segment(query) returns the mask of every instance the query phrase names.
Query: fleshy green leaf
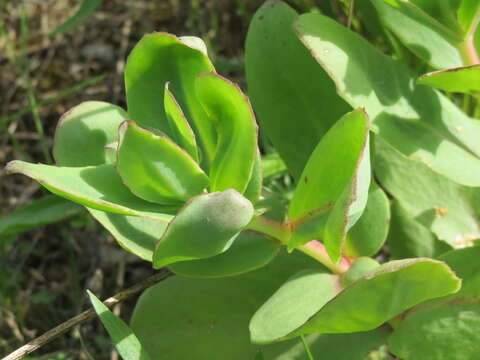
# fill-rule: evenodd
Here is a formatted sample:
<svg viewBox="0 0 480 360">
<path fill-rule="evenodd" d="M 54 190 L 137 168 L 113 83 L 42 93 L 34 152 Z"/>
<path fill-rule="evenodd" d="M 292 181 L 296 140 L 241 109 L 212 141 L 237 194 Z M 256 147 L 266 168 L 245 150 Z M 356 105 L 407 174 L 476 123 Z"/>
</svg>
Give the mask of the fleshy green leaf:
<svg viewBox="0 0 480 360">
<path fill-rule="evenodd" d="M 388 198 L 381 188 L 372 182 L 369 190 L 368 199 L 364 212 L 356 224 L 352 227 L 347 235 L 345 247 L 346 256 L 352 257 L 367 256 L 372 256 L 378 252 L 382 247 L 387 237 L 390 220 L 390 207 Z"/>
<path fill-rule="evenodd" d="M 345 188 L 350 182 L 360 159 L 368 143 L 368 121 L 363 110 L 355 110 L 343 116 L 328 132 L 317 145 L 302 173 L 290 205 L 288 215 L 290 221 L 296 221 L 307 215 L 328 210 L 341 195 Z"/>
<path fill-rule="evenodd" d="M 165 114 L 169 124 L 169 133 L 173 141 L 189 153 L 191 157 L 197 161 L 199 160 L 197 147 L 194 133 L 189 124 L 181 108 L 169 88 L 169 83 L 165 83 L 164 102 Z"/>
<path fill-rule="evenodd" d="M 452 249 L 447 243 L 439 240 L 428 228 L 421 224 L 409 215 L 409 212 L 402 208 L 398 201 L 394 201 L 392 207 L 392 213 L 390 227 L 390 231 L 388 235 L 387 242 L 391 258 L 394 259 L 399 259 L 413 257 L 436 257 L 442 253 Z"/>
<path fill-rule="evenodd" d="M 254 212 L 252 204 L 235 190 L 226 190 L 228 191 L 207 194 L 196 197 L 189 201 L 169 224 L 165 232 L 159 241 L 154 251 L 153 262 L 154 267 L 158 268 L 175 262 L 206 258 L 223 253 L 230 247 L 238 234 L 252 219 Z"/>
<path fill-rule="evenodd" d="M 209 171 L 210 183 L 210 192 L 223 191 L 229 189 L 234 189 L 243 194 L 251 178 L 257 151 L 257 127 L 255 121 L 254 114 L 247 97 L 241 91 L 237 85 L 215 73 L 206 73 L 197 77 L 195 87 L 198 98 L 212 122 L 216 125 L 217 135 L 217 144 L 214 157 Z"/>
<path fill-rule="evenodd" d="M 371 0 L 378 12 L 382 20 L 385 24 L 403 43 L 407 47 L 420 58 L 435 68 L 442 69 L 462 66 L 463 63 L 461 54 L 457 47 L 461 43 L 463 39 L 449 28 L 445 26 L 416 6 L 412 2 L 399 0 Z"/>
<path fill-rule="evenodd" d="M 252 318 L 249 327 L 252 342 L 258 344 L 268 343 L 273 340 L 281 338 L 297 329 L 302 325 L 340 291 L 339 280 L 337 275 L 333 275 L 315 270 L 305 270 L 296 274 L 289 279 L 261 306 Z"/>
<path fill-rule="evenodd" d="M 9 214 L 0 217 L 0 239 L 9 236 L 15 235 L 34 228 L 48 224 L 58 222 L 79 214 L 83 211 L 82 207 L 72 202 L 53 195 L 48 195 L 18 208 Z"/>
<path fill-rule="evenodd" d="M 123 360 L 150 360 L 151 358 L 142 345 L 135 334 L 125 322 L 114 314 L 91 292 L 88 289 L 87 292 L 93 307 L 110 336 L 115 347 Z"/>
<path fill-rule="evenodd" d="M 325 73 L 315 62 L 311 56 L 294 35 L 291 24 L 297 17 L 296 12 L 283 2 L 269 0 L 257 11 L 251 22 L 247 36 L 245 60 L 248 92 L 263 130 L 273 144 L 293 175 L 298 179 L 307 160 L 322 136 L 340 117 L 351 109 L 346 103 L 335 94 L 334 86 Z"/>
<path fill-rule="evenodd" d="M 91 215 L 106 228 L 119 244 L 122 248 L 146 261 L 152 262 L 153 252 L 157 242 L 163 234 L 167 226 L 169 221 L 173 216 L 164 215 L 162 219 L 154 219 L 136 216 L 130 216 L 106 212 L 87 208 Z"/>
<path fill-rule="evenodd" d="M 276 256 L 279 250 L 280 244 L 268 239 L 261 235 L 251 232 L 245 231 L 238 235 L 231 247 L 224 253 L 205 259 L 180 262 L 169 265 L 169 268 L 178 275 L 193 277 L 208 278 L 232 276 L 237 275 L 257 269 L 266 265 Z"/>
<path fill-rule="evenodd" d="M 117 170 L 124 183 L 134 194 L 148 201 L 167 204 L 185 201 L 202 192 L 208 184 L 209 179 L 191 156 L 165 136 L 158 136 L 151 132 L 141 128 L 131 121 L 127 121 L 121 124 L 120 130 L 118 151 Z"/>
<path fill-rule="evenodd" d="M 382 265 L 361 280 L 354 283 L 345 289 L 329 302 L 316 314 L 310 318 L 308 322 L 291 335 L 315 333 L 347 333 L 374 329 L 395 316 L 412 307 L 426 300 L 444 296 L 458 291 L 461 285 L 461 281 L 450 268 L 443 263 L 432 259 L 419 258 L 393 261 Z"/>
<path fill-rule="evenodd" d="M 286 172 L 287 169 L 285 163 L 281 159 L 277 153 L 272 153 L 262 157 L 262 170 L 264 178 L 275 176 Z"/>
<path fill-rule="evenodd" d="M 108 103 L 97 101 L 87 101 L 76 106 L 64 114 L 61 118 L 57 126 L 54 140 L 53 155 L 56 161 L 57 165 L 63 166 L 78 167 L 100 165 L 107 163 L 114 163 L 115 157 L 109 155 L 105 148 L 108 144 L 115 142 L 118 138 L 118 128 L 122 121 L 126 120 L 128 116 L 124 110 L 114 105 Z"/>
<path fill-rule="evenodd" d="M 205 279 L 189 278 L 178 275 L 170 278 L 150 288 L 139 298 L 132 319 L 131 326 L 149 353 L 153 355 L 155 360 L 181 359 L 210 360 L 240 360 L 253 359 L 260 349 L 267 360 L 288 360 L 304 358 L 304 350 L 297 340 L 261 347 L 250 343 L 248 328 L 249 320 L 261 304 L 284 282 L 294 273 L 306 268 L 322 268 L 319 263 L 298 252 L 288 254 L 282 249 L 277 257 L 270 263 L 262 268 L 242 275 L 225 278 Z M 312 352 L 320 358 L 327 339 L 320 339 L 317 347 L 317 335 L 308 339 Z"/>
<path fill-rule="evenodd" d="M 156 128 L 171 136 L 168 121 L 165 114 L 163 92 L 166 82 L 170 83 L 169 88 L 177 100 L 186 117 L 195 131 L 197 143 L 200 147 L 203 155 L 203 163 L 207 165 L 212 161 L 215 149 L 216 140 L 214 128 L 197 99 L 194 87 L 194 82 L 197 75 L 201 73 L 214 71 L 214 67 L 204 52 L 198 49 L 198 44 L 194 47 L 186 44 L 174 36 L 166 33 L 153 33 L 144 36 L 131 52 L 128 58 L 125 70 L 125 79 L 129 117 L 143 127 L 151 127 Z M 192 44 L 192 38 L 185 42 Z"/>
<path fill-rule="evenodd" d="M 79 167 L 61 167 L 38 164 L 33 164 L 17 160 L 9 163 L 6 168 L 7 172 L 23 174 L 37 181 L 43 186 L 53 193 L 83 205 L 94 209 L 126 215 L 141 216 L 160 220 L 171 219 L 170 215 L 164 213 L 172 213 L 176 208 L 162 206 L 148 202 L 134 196 L 122 182 L 115 170 L 113 165 L 109 164 L 97 166 Z"/>
<path fill-rule="evenodd" d="M 425 165 L 421 163 L 407 158 L 403 156 L 381 139 L 377 138 L 376 147 L 375 173 L 380 184 L 394 197 L 410 216 L 428 228 L 442 240 L 447 242 L 454 247 L 464 247 L 480 236 L 480 224 L 475 207 L 476 201 L 466 187 L 461 186 L 438 175 Z"/>
<path fill-rule="evenodd" d="M 478 345 L 480 341 L 480 309 L 478 301 L 480 294 L 480 266 L 478 260 L 480 256 L 480 247 L 476 246 L 470 248 L 454 250 L 443 255 L 439 258 L 448 264 L 462 279 L 462 289 L 457 293 L 444 298 L 433 300 L 419 305 L 410 312 L 406 313 L 392 335 L 389 340 L 390 351 L 405 360 L 414 360 L 418 359 L 427 360 L 466 360 L 475 359 L 478 354 Z"/>
<path fill-rule="evenodd" d="M 353 284 L 354 282 L 359 280 L 370 272 L 374 270 L 381 265 L 375 260 L 371 258 L 367 257 L 360 257 L 352 264 L 346 273 L 342 274 L 341 281 L 343 286 L 347 286 Z"/>
<path fill-rule="evenodd" d="M 290 249 L 316 238 L 325 240 L 328 253 L 334 262 L 337 260 L 343 246 L 346 232 L 358 219 L 366 204 L 370 179 L 370 169 L 368 147 L 368 120 L 363 110 L 355 110 L 345 115 L 329 130 L 316 147 L 303 171 L 289 207 L 288 218 L 295 226 L 295 231 L 288 244 Z"/>
<path fill-rule="evenodd" d="M 353 174 L 350 181 L 345 188 L 329 214 L 325 227 L 323 240 L 326 250 L 333 262 L 337 262 L 341 256 L 345 244 L 347 232 L 358 220 L 361 216 L 367 203 L 371 175 L 368 130 L 366 130 L 365 141 L 364 147 L 359 157 Z"/>
<path fill-rule="evenodd" d="M 353 106 L 365 106 L 367 112 L 372 121 L 372 130 L 406 156 L 424 162 L 435 171 L 456 182 L 469 186 L 480 186 L 480 123 L 471 120 L 443 95 L 425 86 L 413 86 L 414 79 L 403 65 L 382 54 L 374 47 L 358 35 L 330 19 L 319 14 L 306 14 L 300 16 L 296 24 L 296 29 L 300 38 L 311 51 L 314 57 L 335 81 L 338 93 Z"/>
<path fill-rule="evenodd" d="M 458 21 L 464 30 L 467 35 L 471 35 L 472 30 L 475 28 L 476 24 L 478 25 L 480 14 L 480 2 L 477 0 L 462 0 L 460 6 L 458 10 Z"/>
<path fill-rule="evenodd" d="M 480 92 L 480 64 L 470 66 L 444 70 L 428 73 L 422 76 L 418 80 L 419 84 L 427 85 L 432 87 L 450 92 L 459 92 L 463 93 Z"/>
</svg>

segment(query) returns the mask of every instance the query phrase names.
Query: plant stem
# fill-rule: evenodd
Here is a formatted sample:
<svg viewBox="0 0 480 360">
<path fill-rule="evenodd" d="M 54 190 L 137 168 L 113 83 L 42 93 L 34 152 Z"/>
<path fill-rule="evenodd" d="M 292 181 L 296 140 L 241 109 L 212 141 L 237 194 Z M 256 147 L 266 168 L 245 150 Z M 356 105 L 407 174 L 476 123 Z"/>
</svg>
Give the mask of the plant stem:
<svg viewBox="0 0 480 360">
<path fill-rule="evenodd" d="M 26 344 L 16 350 L 2 359 L 3 360 L 18 360 L 23 358 L 46 344 L 50 342 L 74 327 L 80 324 L 96 317 L 95 311 L 91 308 L 72 318 L 71 318 L 58 326 L 50 330 Z M 175 274 L 167 270 L 163 270 L 140 282 L 131 287 L 120 292 L 112 297 L 109 298 L 103 302 L 107 307 L 111 307 L 131 297 L 136 294 L 169 277 Z"/>
<path fill-rule="evenodd" d="M 304 335 L 300 335 L 301 341 L 303 345 L 305 352 L 307 355 L 308 360 L 314 360 L 314 358 L 309 348 L 308 344 L 305 339 Z"/>
<path fill-rule="evenodd" d="M 303 245 L 296 247 L 295 249 L 300 251 L 320 262 L 322 264 L 336 274 L 341 274 L 347 271 L 350 265 L 349 261 L 343 258 L 341 258 L 338 264 L 333 263 L 327 253 L 323 244 L 315 240 L 311 240 L 311 241 Z M 291 236 L 291 229 L 285 224 L 280 223 L 276 221 L 262 216 L 258 216 L 253 219 L 247 227 L 247 229 L 259 232 L 269 236 L 279 241 L 282 244 L 286 246 Z"/>
<path fill-rule="evenodd" d="M 475 33 L 480 21 L 480 15 L 478 12 L 475 19 L 467 33 L 463 42 L 461 43 L 460 48 L 464 61 L 465 65 L 468 66 L 478 64 L 480 64 L 480 60 L 479 56 L 475 47 L 474 40 Z"/>
</svg>

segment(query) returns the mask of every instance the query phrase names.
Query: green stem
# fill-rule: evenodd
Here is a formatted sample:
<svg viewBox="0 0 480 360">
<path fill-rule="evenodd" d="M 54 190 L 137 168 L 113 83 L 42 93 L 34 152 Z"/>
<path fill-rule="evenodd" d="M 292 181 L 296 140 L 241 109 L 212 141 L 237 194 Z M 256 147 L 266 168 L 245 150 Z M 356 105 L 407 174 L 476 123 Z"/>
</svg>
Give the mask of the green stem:
<svg viewBox="0 0 480 360">
<path fill-rule="evenodd" d="M 307 356 L 308 360 L 314 360 L 314 358 L 309 348 L 308 344 L 305 339 L 304 335 L 300 335 L 301 341 L 303 345 L 305 352 Z"/>
<path fill-rule="evenodd" d="M 465 65 L 468 66 L 478 64 L 480 63 L 480 58 L 475 47 L 474 40 L 475 33 L 477 28 L 480 21 L 480 14 L 477 14 L 476 18 L 465 36 L 465 40 L 461 43 L 460 48 L 464 61 Z"/>
<path fill-rule="evenodd" d="M 311 241 L 303 245 L 296 247 L 295 249 L 300 251 L 320 262 L 322 264 L 336 274 L 342 274 L 347 271 L 350 265 L 349 261 L 343 258 L 341 258 L 338 264 L 333 263 L 327 253 L 323 244 L 315 240 L 311 240 Z M 282 245 L 287 245 L 291 235 L 291 230 L 286 224 L 282 224 L 274 220 L 262 216 L 258 216 L 253 219 L 247 227 L 247 229 L 259 232 L 267 235 L 278 240 Z"/>
</svg>

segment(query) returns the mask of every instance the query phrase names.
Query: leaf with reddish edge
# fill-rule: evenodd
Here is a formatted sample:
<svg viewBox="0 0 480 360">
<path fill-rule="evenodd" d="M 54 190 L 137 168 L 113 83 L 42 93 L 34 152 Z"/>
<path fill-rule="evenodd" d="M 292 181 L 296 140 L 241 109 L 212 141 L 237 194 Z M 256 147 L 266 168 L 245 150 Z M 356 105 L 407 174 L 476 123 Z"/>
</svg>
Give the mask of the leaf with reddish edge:
<svg viewBox="0 0 480 360">
<path fill-rule="evenodd" d="M 202 156 L 202 166 L 207 169 L 213 158 L 216 146 L 216 136 L 214 127 L 197 98 L 194 87 L 194 80 L 199 73 L 215 71 L 211 61 L 198 45 L 201 39 L 188 38 L 183 41 L 175 36 L 167 33 L 153 33 L 144 36 L 137 44 L 128 57 L 125 70 L 125 81 L 127 102 L 130 119 L 136 121 L 140 126 L 156 128 L 171 136 L 168 121 L 165 114 L 163 91 L 165 84 L 169 82 L 169 89 L 174 95 L 195 133 L 197 143 L 201 150 Z"/>
<path fill-rule="evenodd" d="M 124 110 L 117 106 L 105 102 L 95 101 L 86 101 L 74 107 L 65 113 L 60 119 L 55 132 L 53 148 L 53 155 L 57 164 L 61 166 L 78 167 L 99 165 L 115 162 L 115 156 L 110 156 L 109 151 L 104 148 L 118 139 L 118 128 L 122 121 L 128 119 L 128 115 Z"/>
<path fill-rule="evenodd" d="M 173 204 L 185 201 L 202 192 L 207 186 L 209 182 L 208 178 L 199 166 L 186 151 L 180 148 L 165 136 L 158 136 L 153 133 L 141 128 L 132 121 L 124 121 L 120 127 L 119 132 L 119 143 L 117 153 L 117 170 L 125 185 L 136 195 L 146 200 L 162 204 Z"/>
<path fill-rule="evenodd" d="M 214 73 L 205 73 L 196 77 L 195 88 L 198 98 L 212 122 L 216 125 L 217 135 L 217 143 L 213 160 L 209 171 L 210 185 L 210 192 L 223 191 L 229 189 L 234 189 L 243 194 L 249 184 L 257 155 L 257 127 L 253 111 L 249 101 L 237 85 Z"/>
<path fill-rule="evenodd" d="M 427 85 L 442 90 L 450 92 L 470 93 L 475 92 L 480 92 L 480 64 L 464 67 L 454 68 L 432 72 L 422 75 L 417 81 L 418 84 Z"/>
</svg>

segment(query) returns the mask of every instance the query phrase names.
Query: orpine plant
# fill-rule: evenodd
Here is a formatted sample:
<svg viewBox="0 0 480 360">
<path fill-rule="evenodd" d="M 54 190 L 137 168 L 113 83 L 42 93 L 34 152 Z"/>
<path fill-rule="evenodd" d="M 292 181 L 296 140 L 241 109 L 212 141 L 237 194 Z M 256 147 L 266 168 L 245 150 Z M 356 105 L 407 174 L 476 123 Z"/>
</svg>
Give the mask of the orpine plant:
<svg viewBox="0 0 480 360">
<path fill-rule="evenodd" d="M 216 73 L 200 39 L 156 33 L 145 36 L 128 57 L 125 74 L 128 111 L 104 102 L 85 102 L 62 116 L 55 135 L 54 154 L 58 167 L 14 161 L 7 170 L 30 176 L 54 193 L 85 205 L 92 215 L 111 232 L 123 248 L 152 263 L 154 268 L 167 266 L 178 275 L 147 290 L 138 302 L 131 325 L 153 359 L 252 359 L 295 359 L 303 356 L 303 349 L 295 338 L 301 337 L 321 359 L 363 359 L 369 352 L 387 343 L 388 350 L 404 359 L 472 359 L 479 350 L 480 334 L 478 247 L 471 247 L 479 235 L 480 125 L 457 108 L 447 97 L 427 86 L 416 84 L 414 75 L 405 66 L 383 54 L 359 36 L 322 14 L 298 15 L 281 1 L 267 1 L 252 20 L 246 46 L 246 65 L 249 93 L 263 130 L 297 183 L 287 207 L 262 191 L 261 155 L 257 143 L 257 127 L 250 102 L 236 85 Z M 414 54 L 427 59 L 430 66 L 472 65 L 476 54 L 469 48 L 476 20 L 464 14 L 475 6 L 464 0 L 459 11 L 458 45 L 445 32 L 445 27 L 412 4 L 393 0 L 372 0 L 381 19 Z M 465 74 L 478 73 L 477 66 L 426 75 L 419 82 L 450 90 L 476 90 Z M 434 45 L 424 44 L 429 57 L 416 46 L 411 31 L 434 35 Z M 447 65 L 436 52 L 444 45 L 452 54 Z M 388 250 L 380 264 L 373 258 L 383 247 L 388 237 Z M 411 27 L 408 31 L 395 25 L 399 18 Z"/>
</svg>

